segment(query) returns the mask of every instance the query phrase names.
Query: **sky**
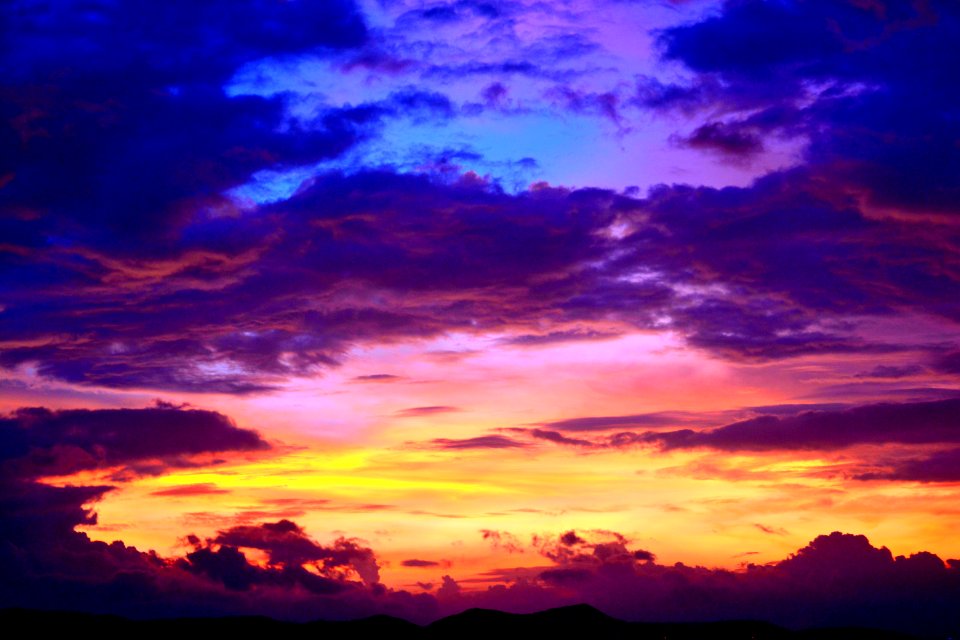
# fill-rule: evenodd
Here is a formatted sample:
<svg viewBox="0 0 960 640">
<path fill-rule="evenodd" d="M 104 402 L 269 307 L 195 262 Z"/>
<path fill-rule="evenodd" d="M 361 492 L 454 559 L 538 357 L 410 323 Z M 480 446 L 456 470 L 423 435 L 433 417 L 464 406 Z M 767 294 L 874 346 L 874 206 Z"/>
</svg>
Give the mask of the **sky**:
<svg viewBox="0 0 960 640">
<path fill-rule="evenodd" d="M 960 160 L 960 7 L 946 0 L 465 0 L 185 1 L 17 0 L 0 4 L 0 586 L 0 605 L 157 617 L 254 613 L 295 620 L 391 614 L 422 623 L 475 606 L 522 612 L 584 602 L 627 620 L 764 619 L 796 628 L 853 623 L 934 634 L 960 631 Z"/>
</svg>

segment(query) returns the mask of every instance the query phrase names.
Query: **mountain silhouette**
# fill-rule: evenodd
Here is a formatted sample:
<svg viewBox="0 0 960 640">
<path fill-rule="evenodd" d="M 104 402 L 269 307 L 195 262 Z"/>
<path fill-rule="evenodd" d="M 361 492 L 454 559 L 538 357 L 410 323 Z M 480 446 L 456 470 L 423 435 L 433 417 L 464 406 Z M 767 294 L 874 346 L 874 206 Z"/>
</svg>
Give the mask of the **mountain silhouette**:
<svg viewBox="0 0 960 640">
<path fill-rule="evenodd" d="M 97 640 L 127 640 L 144 637 L 161 637 L 173 640 L 196 640 L 260 638 L 272 640 L 336 640 L 340 638 L 382 638 L 386 640 L 560 640 L 564 639 L 591 640 L 918 640 L 920 637 L 864 628 L 837 628 L 794 631 L 761 621 L 728 621 L 685 623 L 652 623 L 628 622 L 611 617 L 588 605 L 576 605 L 527 614 L 517 614 L 485 609 L 470 609 L 423 626 L 385 615 L 347 621 L 318 621 L 298 623 L 253 616 L 135 620 L 109 615 L 15 609 L 0 610 L 0 625 L 7 630 L 16 630 L 25 635 L 89 636 Z"/>
</svg>

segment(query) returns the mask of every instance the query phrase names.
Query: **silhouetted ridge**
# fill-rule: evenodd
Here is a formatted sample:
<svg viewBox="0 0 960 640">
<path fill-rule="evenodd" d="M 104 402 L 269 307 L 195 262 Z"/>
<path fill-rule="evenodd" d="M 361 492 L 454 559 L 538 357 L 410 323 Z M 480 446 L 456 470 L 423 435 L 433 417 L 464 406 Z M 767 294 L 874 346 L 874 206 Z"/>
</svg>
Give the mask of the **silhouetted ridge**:
<svg viewBox="0 0 960 640">
<path fill-rule="evenodd" d="M 436 621 L 426 628 L 429 638 L 439 640 L 443 638 L 486 638 L 490 640 L 502 640 L 544 638 L 570 638 L 582 636 L 590 640 L 601 638 L 615 640 L 637 637 L 630 624 L 610 617 L 589 605 L 576 605 L 527 614 L 513 614 L 495 610 L 473 609 Z"/>
<path fill-rule="evenodd" d="M 279 638 L 283 640 L 337 640 L 344 638 L 386 637 L 390 640 L 480 640 L 683 640 L 917 640 L 918 637 L 884 631 L 856 628 L 815 629 L 796 632 L 768 623 L 755 621 L 730 621 L 687 623 L 640 623 L 617 620 L 588 605 L 576 605 L 527 614 L 517 614 L 485 609 L 470 609 L 436 621 L 424 627 L 384 614 L 350 621 L 315 621 L 307 623 L 286 622 L 263 617 L 184 618 L 152 620 L 132 620 L 110 615 L 13 609 L 0 610 L 0 629 L 23 629 L 29 636 L 52 637 L 56 634 L 73 637 L 79 634 L 89 634 L 98 640 L 127 640 L 138 637 L 169 637 L 175 640 L 209 640 L 213 637 L 239 638 Z"/>
</svg>

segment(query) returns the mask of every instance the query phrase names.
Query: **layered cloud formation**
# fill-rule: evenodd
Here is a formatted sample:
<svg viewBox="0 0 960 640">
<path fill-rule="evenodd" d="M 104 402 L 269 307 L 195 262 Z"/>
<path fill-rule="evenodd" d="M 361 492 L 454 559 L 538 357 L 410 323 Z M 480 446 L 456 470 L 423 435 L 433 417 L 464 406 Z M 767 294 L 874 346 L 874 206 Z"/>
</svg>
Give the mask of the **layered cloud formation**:
<svg viewBox="0 0 960 640">
<path fill-rule="evenodd" d="M 365 32 L 356 12 L 337 2 L 310 14 L 298 5 L 267 21 L 235 19 L 218 37 L 204 31 L 169 42 L 164 24 L 177 24 L 177 4 L 142 22 L 144 33 L 129 33 L 133 9 L 102 6 L 85 15 L 71 9 L 13 11 L 7 22 L 14 39 L 7 60 L 9 167 L 6 171 L 4 365 L 35 363 L 40 375 L 94 385 L 247 393 L 271 388 L 275 377 L 335 365 L 351 344 L 440 334 L 449 330 L 512 330 L 516 341 L 580 339 L 639 328 L 679 330 L 691 344 L 731 358 L 766 359 L 817 353 L 880 352 L 939 347 L 864 335 L 852 318 L 919 309 L 955 322 L 957 283 L 949 268 L 958 247 L 953 223 L 910 216 L 950 214 L 953 202 L 953 85 L 937 69 L 895 51 L 947 51 L 958 20 L 949 6 L 882 10 L 850 6 L 832 16 L 832 4 L 735 3 L 718 17 L 661 32 L 663 55 L 697 72 L 690 86 L 671 86 L 655 109 L 683 108 L 732 114 L 694 137 L 701 141 L 747 127 L 757 137 L 785 131 L 808 140 L 802 167 L 770 174 L 747 188 L 659 187 L 642 199 L 602 190 L 547 188 L 513 195 L 469 174 L 453 183 L 380 171 L 317 176 L 290 199 L 253 210 L 240 208 L 225 194 L 261 169 L 300 165 L 354 145 L 375 109 L 320 110 L 312 121 L 292 121 L 280 97 L 225 96 L 220 85 L 240 63 L 269 55 L 363 45 Z M 791 24 L 791 39 L 777 41 L 777 55 L 749 56 L 769 42 L 751 42 L 760 25 Z M 742 43 L 723 56 L 706 55 L 720 40 Z M 50 23 L 63 32 L 53 48 Z M 199 56 L 216 64 L 190 64 Z"/>
<path fill-rule="evenodd" d="M 678 3 L 379 2 L 119 3 L 105 1 L 46 4 L 23 0 L 0 7 L 0 401 L 0 567 L 0 605 L 78 608 L 143 616 L 254 612 L 290 618 L 391 613 L 421 621 L 476 605 L 520 611 L 584 601 L 631 620 L 766 617 L 788 625 L 868 624 L 941 633 L 957 627 L 958 564 L 925 552 L 900 557 L 856 534 L 824 534 L 788 557 L 730 570 L 657 563 L 665 553 L 644 539 L 576 521 L 527 541 L 495 518 L 569 510 L 557 497 L 565 485 L 590 507 L 643 478 L 660 479 L 672 513 L 689 508 L 670 477 L 726 482 L 731 495 L 696 499 L 736 501 L 744 477 L 778 483 L 833 482 L 810 503 L 824 519 L 834 497 L 889 485 L 914 520 L 946 521 L 960 474 L 960 170 L 959 9 L 954 2 L 733 0 Z M 398 511 L 396 493 L 409 490 L 540 498 L 470 514 L 407 504 L 407 516 L 478 520 L 469 532 L 501 559 L 458 573 L 446 556 L 400 545 L 389 560 L 364 538 L 392 534 L 378 525 L 315 539 L 299 516 L 322 510 Z M 178 554 L 92 540 L 93 506 L 140 488 L 160 506 L 206 499 L 236 513 L 184 538 Z M 229 490 L 229 478 L 256 476 L 257 470 L 216 475 L 224 465 L 336 450 L 350 439 L 362 454 L 345 453 L 324 479 L 254 484 Z M 783 524 L 752 519 L 751 536 L 787 537 Z M 936 527 L 915 526 L 929 536 L 911 549 L 953 544 Z M 639 375 L 664 385 L 630 402 Z M 401 568 L 418 581 L 385 586 L 382 575 Z M 302 442 L 321 419 L 330 442 Z M 358 467 L 381 474 L 353 485 L 347 476 Z M 422 478 L 431 463 L 458 477 Z M 168 486 L 137 484 L 179 475 L 188 479 Z M 341 505 L 322 493 L 332 486 L 350 497 Z M 549 482 L 523 484 L 542 464 Z M 357 423 L 325 414 L 338 403 Z M 502 555 L 526 557 L 523 566 L 504 567 Z M 312 497 L 267 494 L 295 486 Z M 643 339 L 643 354 L 614 354 Z M 708 381 L 727 386 L 702 400 Z M 714 524 L 697 528 L 709 548 Z M 621 464 L 602 477 L 600 459 Z M 158 393 L 176 400 L 142 407 Z M 669 399 L 649 399 L 668 385 Z"/>
</svg>

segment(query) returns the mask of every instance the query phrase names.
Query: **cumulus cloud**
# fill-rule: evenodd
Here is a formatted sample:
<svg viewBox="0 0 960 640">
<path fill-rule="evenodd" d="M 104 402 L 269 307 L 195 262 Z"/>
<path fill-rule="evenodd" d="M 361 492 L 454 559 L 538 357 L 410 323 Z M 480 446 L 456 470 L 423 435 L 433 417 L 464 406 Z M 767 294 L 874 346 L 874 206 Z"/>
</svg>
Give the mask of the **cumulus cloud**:
<svg viewBox="0 0 960 640">
<path fill-rule="evenodd" d="M 230 527 L 206 542 L 188 535 L 193 548 L 180 558 L 165 558 L 118 543 L 94 542 L 73 527 L 97 520 L 88 504 L 104 494 L 105 487 L 52 487 L 35 483 L 12 486 L 1 483 L 0 563 L 9 579 L 0 586 L 0 600 L 7 606 L 71 608 L 139 616 L 262 614 L 289 619 L 358 618 L 381 612 L 423 622 L 476 606 L 524 613 L 579 602 L 591 604 L 610 614 L 630 620 L 685 621 L 760 618 L 789 626 L 858 625 L 927 633 L 946 633 L 960 622 L 954 604 L 960 593 L 959 561 L 945 562 L 929 552 L 895 557 L 884 547 L 875 547 L 863 536 L 838 533 L 820 536 L 782 562 L 747 566 L 739 572 L 683 565 L 658 565 L 653 552 L 635 547 L 623 536 L 611 531 L 579 530 L 537 537 L 530 544 L 551 564 L 485 589 L 465 589 L 447 574 L 437 590 L 432 583 L 421 583 L 418 594 L 387 588 L 375 582 L 377 562 L 374 551 L 342 538 L 329 545 L 313 541 L 299 525 L 288 520 Z M 481 532 L 496 545 L 528 548 L 505 531 Z M 268 554 L 265 567 L 252 562 L 242 549 L 257 549 Z M 427 566 L 431 562 L 413 559 L 406 566 Z"/>
<path fill-rule="evenodd" d="M 894 557 L 886 547 L 873 547 L 865 536 L 836 532 L 820 536 L 782 561 L 762 565 L 748 564 L 739 572 L 676 564 L 670 566 L 657 564 L 647 550 L 630 550 L 626 543 L 616 539 L 608 542 L 577 542 L 576 546 L 591 553 L 568 553 L 555 558 L 556 565 L 542 569 L 534 583 L 518 581 L 511 586 L 476 594 L 472 602 L 514 611 L 524 610 L 522 602 L 536 602 L 549 592 L 551 604 L 587 602 L 614 616 L 632 620 L 655 621 L 757 619 L 756 611 L 763 611 L 762 619 L 792 627 L 855 625 L 896 629 L 914 634 L 921 628 L 934 633 L 954 628 L 960 620 L 950 604 L 960 589 L 960 576 L 953 564 L 927 552 Z M 562 536 L 545 538 L 560 544 L 547 549 L 566 548 Z"/>
<path fill-rule="evenodd" d="M 301 566 L 308 563 L 315 567 L 325 576 L 337 576 L 339 570 L 350 568 L 367 584 L 379 583 L 379 566 L 372 550 L 359 545 L 356 540 L 339 538 L 330 546 L 322 546 L 311 540 L 299 526 L 290 520 L 281 520 L 274 523 L 265 523 L 258 525 L 241 525 L 220 532 L 211 542 L 224 546 L 257 549 L 266 551 L 270 565 Z"/>
</svg>

